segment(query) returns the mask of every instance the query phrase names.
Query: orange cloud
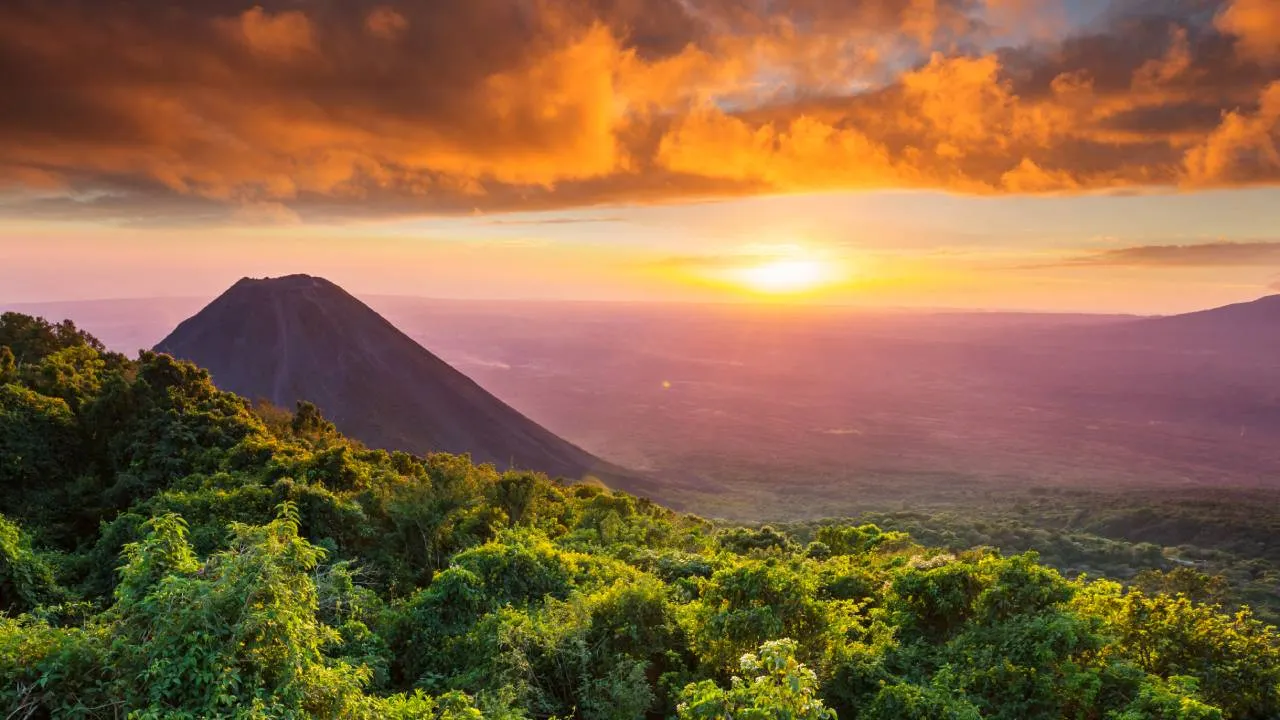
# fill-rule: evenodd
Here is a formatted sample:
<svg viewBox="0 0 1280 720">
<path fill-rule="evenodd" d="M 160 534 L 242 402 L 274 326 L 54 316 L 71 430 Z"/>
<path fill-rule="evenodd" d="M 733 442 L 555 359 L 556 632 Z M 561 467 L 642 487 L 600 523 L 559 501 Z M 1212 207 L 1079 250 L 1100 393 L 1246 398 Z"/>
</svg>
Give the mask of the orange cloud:
<svg viewBox="0 0 1280 720">
<path fill-rule="evenodd" d="M 1252 113 L 1234 111 L 1227 114 L 1220 125 L 1201 142 L 1187 152 L 1186 159 L 1187 179 L 1194 184 L 1219 184 L 1238 183 L 1247 184 L 1273 182 L 1280 168 L 1280 80 L 1270 84 L 1263 92 L 1257 111 Z"/>
<path fill-rule="evenodd" d="M 384 5 L 375 7 L 365 18 L 365 28 L 371 35 L 385 40 L 394 38 L 407 29 L 409 24 L 406 18 L 393 7 Z"/>
<path fill-rule="evenodd" d="M 1280 4 L 1272 0 L 1232 0 L 1216 19 L 1217 28 L 1240 38 L 1236 48 L 1247 57 L 1262 61 L 1280 61 Z"/>
<path fill-rule="evenodd" d="M 1204 0 L 1219 12 L 1180 14 L 1180 3 L 1139 16 L 1114 16 L 1111 26 L 1072 36 L 1037 29 L 1033 40 L 1007 48 L 997 43 L 1013 18 L 1060 18 L 1032 0 L 554 0 L 429 3 L 387 0 L 302 5 L 284 0 L 201 0 L 170 10 L 138 0 L 107 4 L 60 0 L 13 0 L 0 5 L 0 68 L 11 91 L 0 111 L 0 193 L 65 190 L 67 210 L 190 212 L 206 218 L 218 208 L 243 219 L 524 209 L 844 188 L 935 188 L 974 193 L 1067 193 L 1136 186 L 1188 187 L 1280 182 L 1276 151 L 1280 72 L 1269 62 L 1275 3 L 1262 0 Z"/>
<path fill-rule="evenodd" d="M 236 18 L 220 21 L 219 25 L 225 32 L 252 52 L 268 57 L 286 59 L 315 50 L 312 25 L 306 15 L 299 11 L 289 11 L 272 14 L 265 12 L 262 7 L 255 7 L 245 11 Z"/>
<path fill-rule="evenodd" d="M 1000 185 L 1011 192 L 1020 193 L 1038 193 L 1079 189 L 1080 183 L 1065 171 L 1048 171 L 1025 157 L 1018 166 L 1004 173 L 1001 177 Z"/>
<path fill-rule="evenodd" d="M 801 190 L 835 186 L 848 187 L 878 187 L 893 184 L 895 172 L 887 150 L 856 130 L 841 130 L 815 118 L 800 116 L 781 128 L 772 123 L 754 126 L 739 118 L 708 108 L 684 118 L 662 139 L 656 162 L 678 173 L 712 175 L 733 180 L 752 181 L 780 190 Z"/>
</svg>

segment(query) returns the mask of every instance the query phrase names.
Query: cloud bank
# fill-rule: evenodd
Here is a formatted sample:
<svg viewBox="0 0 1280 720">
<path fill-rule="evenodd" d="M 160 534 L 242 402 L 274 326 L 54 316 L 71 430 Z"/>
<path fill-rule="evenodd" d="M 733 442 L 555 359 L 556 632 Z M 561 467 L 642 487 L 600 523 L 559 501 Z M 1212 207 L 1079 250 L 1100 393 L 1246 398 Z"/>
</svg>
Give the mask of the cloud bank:
<svg viewBox="0 0 1280 720">
<path fill-rule="evenodd" d="M 1274 0 L 1123 0 L 1096 22 L 1070 30 L 1062 0 L 268 0 L 199 0 L 182 4 L 127 0 L 10 0 L 0 5 L 0 70 L 6 97 L 0 108 L 0 214 L 40 217 L 166 218 L 203 223 L 225 218 L 269 216 L 274 220 L 545 209 L 851 188 L 926 188 L 978 194 L 1082 192 L 1275 184 L 1280 181 L 1280 7 Z"/>
<path fill-rule="evenodd" d="M 1135 267 L 1249 267 L 1271 264 L 1280 264 L 1280 241 L 1233 242 L 1223 241 L 1208 243 L 1171 245 L 1145 245 L 1107 249 L 1094 253 L 1064 260 L 1061 265 L 1069 265 Z"/>
</svg>

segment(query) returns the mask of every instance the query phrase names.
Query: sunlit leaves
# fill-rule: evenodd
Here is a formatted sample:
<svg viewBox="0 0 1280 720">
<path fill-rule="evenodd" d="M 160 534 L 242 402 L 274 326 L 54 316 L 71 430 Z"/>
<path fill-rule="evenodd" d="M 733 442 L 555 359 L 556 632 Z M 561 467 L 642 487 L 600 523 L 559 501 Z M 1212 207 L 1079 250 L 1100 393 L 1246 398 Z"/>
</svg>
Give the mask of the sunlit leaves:
<svg viewBox="0 0 1280 720">
<path fill-rule="evenodd" d="M 682 693 L 678 712 L 680 720 L 718 720 L 732 718 L 743 720 L 835 720 L 836 714 L 824 706 L 817 693 L 816 674 L 795 659 L 796 644 L 791 640 L 770 641 L 760 647 L 758 654 L 744 654 L 740 660 L 741 674 L 732 678 L 729 689 L 722 689 L 710 680 L 689 685 Z"/>
</svg>

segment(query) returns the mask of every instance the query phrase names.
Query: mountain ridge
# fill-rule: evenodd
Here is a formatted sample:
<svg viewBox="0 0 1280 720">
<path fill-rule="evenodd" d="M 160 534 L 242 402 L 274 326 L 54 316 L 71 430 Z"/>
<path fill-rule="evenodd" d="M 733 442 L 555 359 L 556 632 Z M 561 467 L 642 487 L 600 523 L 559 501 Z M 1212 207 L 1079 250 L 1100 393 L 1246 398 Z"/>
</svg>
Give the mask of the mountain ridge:
<svg viewBox="0 0 1280 720">
<path fill-rule="evenodd" d="M 1228 316 L 1239 317 L 1243 316 L 1258 317 L 1280 321 L 1280 293 L 1276 293 L 1262 296 L 1253 300 L 1237 302 L 1205 309 L 1171 315 L 1145 318 L 1141 318 L 1142 321 L 1155 322 L 1166 322 L 1176 320 L 1184 322 L 1193 320 L 1216 319 Z"/>
<path fill-rule="evenodd" d="M 1280 350 L 1280 294 L 1272 294 L 1253 300 L 1175 315 L 1140 319 L 1119 327 L 1126 330 L 1132 341 L 1184 351 L 1191 349 L 1199 351 L 1244 351 L 1269 355 Z"/>
<path fill-rule="evenodd" d="M 505 468 L 535 470 L 575 480 L 593 478 L 611 485 L 633 488 L 646 485 L 647 478 L 596 457 L 535 423 L 430 352 L 351 294 L 324 278 L 296 274 L 273 278 L 243 278 L 193 316 L 179 324 L 155 349 L 207 367 L 218 386 L 249 398 L 262 398 L 287 408 L 303 400 L 315 403 L 343 432 L 373 447 L 423 454 L 432 450 L 471 455 L 474 460 Z"/>
</svg>

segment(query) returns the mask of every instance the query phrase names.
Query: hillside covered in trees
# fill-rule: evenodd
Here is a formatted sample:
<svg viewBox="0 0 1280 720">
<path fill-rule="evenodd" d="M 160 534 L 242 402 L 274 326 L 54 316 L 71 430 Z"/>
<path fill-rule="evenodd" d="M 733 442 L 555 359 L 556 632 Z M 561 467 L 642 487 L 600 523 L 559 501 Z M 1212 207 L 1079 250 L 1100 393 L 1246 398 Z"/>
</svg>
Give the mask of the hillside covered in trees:
<svg viewBox="0 0 1280 720">
<path fill-rule="evenodd" d="M 1031 554 L 1006 557 L 991 549 L 933 550 L 900 531 L 850 523 L 807 525 L 799 532 L 723 526 L 596 486 L 559 484 L 539 474 L 474 466 L 466 457 L 376 452 L 345 439 L 309 404 L 290 411 L 252 404 L 214 387 L 205 371 L 165 355 L 145 353 L 135 360 L 111 353 L 74 328 L 7 313 L 0 322 L 0 702 L 4 718 L 152 718 L 682 718 L 922 720 L 1157 720 L 1260 719 L 1280 717 L 1280 635 L 1245 609 L 1218 604 L 1210 578 L 1182 577 L 1126 587 L 1107 579 L 1066 578 Z"/>
</svg>

